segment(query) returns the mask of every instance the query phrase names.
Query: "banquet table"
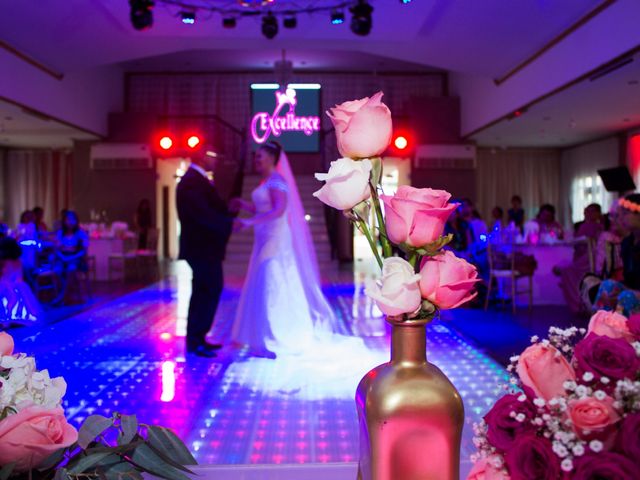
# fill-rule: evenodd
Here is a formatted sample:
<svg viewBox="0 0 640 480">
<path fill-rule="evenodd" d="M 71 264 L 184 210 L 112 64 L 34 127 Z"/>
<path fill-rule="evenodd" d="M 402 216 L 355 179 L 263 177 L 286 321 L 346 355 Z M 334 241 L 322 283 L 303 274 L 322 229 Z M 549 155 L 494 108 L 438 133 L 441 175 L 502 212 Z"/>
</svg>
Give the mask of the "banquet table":
<svg viewBox="0 0 640 480">
<path fill-rule="evenodd" d="M 534 245 L 524 244 L 516 246 L 518 252 L 528 255 L 533 255 L 537 262 L 537 268 L 533 276 L 533 305 L 565 305 L 566 301 L 560 288 L 559 283 L 559 278 L 552 271 L 554 266 L 564 263 L 571 263 L 573 259 L 574 247 L 573 243 L 556 243 L 554 244 L 538 244 Z M 528 302 L 526 295 L 518 297 L 518 302 Z M 520 280 L 521 283 L 527 280 Z"/>
</svg>

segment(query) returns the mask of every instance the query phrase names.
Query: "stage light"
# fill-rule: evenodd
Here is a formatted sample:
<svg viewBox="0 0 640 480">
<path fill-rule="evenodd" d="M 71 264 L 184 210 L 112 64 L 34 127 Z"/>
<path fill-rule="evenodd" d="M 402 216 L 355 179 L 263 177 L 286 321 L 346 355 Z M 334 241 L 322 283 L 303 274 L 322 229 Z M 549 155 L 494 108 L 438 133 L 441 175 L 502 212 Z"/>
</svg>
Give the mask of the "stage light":
<svg viewBox="0 0 640 480">
<path fill-rule="evenodd" d="M 163 136 L 159 141 L 159 143 L 160 147 L 164 150 L 168 150 L 173 146 L 173 142 L 171 138 L 167 136 Z"/>
<path fill-rule="evenodd" d="M 270 12 L 262 18 L 262 34 L 268 39 L 273 39 L 277 35 L 278 31 L 278 23 L 276 17 Z"/>
<path fill-rule="evenodd" d="M 283 24 L 284 28 L 292 29 L 297 27 L 297 21 L 296 17 L 291 15 L 292 16 L 285 16 L 283 20 Z"/>
<path fill-rule="evenodd" d="M 403 150 L 407 148 L 408 144 L 408 141 L 406 137 L 402 135 L 398 135 L 394 140 L 394 143 L 395 147 L 399 150 Z"/>
<path fill-rule="evenodd" d="M 236 27 L 236 19 L 233 17 L 226 17 L 228 18 L 223 18 L 222 23 L 224 28 L 228 29 L 232 29 Z"/>
<path fill-rule="evenodd" d="M 345 20 L 344 12 L 339 10 L 334 10 L 331 14 L 331 22 L 334 26 L 335 25 L 343 24 Z"/>
<path fill-rule="evenodd" d="M 195 148 L 199 145 L 201 141 L 199 137 L 196 135 L 191 135 L 187 140 L 187 144 L 190 148 L 194 149 Z"/>
<path fill-rule="evenodd" d="M 137 30 L 144 30 L 150 28 L 153 24 L 153 16 L 152 9 L 155 3 L 151 0 L 129 0 L 130 8 L 130 20 L 133 27 Z"/>
<path fill-rule="evenodd" d="M 195 12 L 185 11 L 181 12 L 180 13 L 182 23 L 190 25 L 194 24 L 196 19 L 196 15 Z"/>
<path fill-rule="evenodd" d="M 356 35 L 365 36 L 370 33 L 372 26 L 372 19 L 371 14 L 374 8 L 365 0 L 359 0 L 357 4 L 350 8 L 350 12 L 352 13 L 351 28 L 352 32 L 356 34 Z"/>
<path fill-rule="evenodd" d="M 400 3 L 404 5 L 406 5 L 410 3 L 411 3 L 412 0 L 400 0 Z"/>
</svg>

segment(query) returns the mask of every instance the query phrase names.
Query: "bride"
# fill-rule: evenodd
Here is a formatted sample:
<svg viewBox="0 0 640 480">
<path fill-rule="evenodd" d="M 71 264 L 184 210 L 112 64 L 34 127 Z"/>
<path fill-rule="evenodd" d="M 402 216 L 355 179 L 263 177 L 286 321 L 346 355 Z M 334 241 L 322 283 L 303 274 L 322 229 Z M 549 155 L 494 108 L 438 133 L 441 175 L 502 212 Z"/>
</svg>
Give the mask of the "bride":
<svg viewBox="0 0 640 480">
<path fill-rule="evenodd" d="M 255 169 L 262 178 L 260 185 L 251 193 L 251 201 L 235 199 L 229 204 L 232 211 L 246 210 L 254 215 L 250 218 L 238 220 L 241 228 L 254 228 L 254 244 L 247 275 L 242 291 L 232 331 L 232 341 L 249 346 L 250 355 L 276 359 L 276 353 L 293 353 L 298 352 L 321 334 L 329 334 L 337 330 L 334 312 L 321 291 L 316 254 L 296 184 L 286 155 L 278 143 L 270 142 L 259 147 L 255 156 Z"/>
</svg>

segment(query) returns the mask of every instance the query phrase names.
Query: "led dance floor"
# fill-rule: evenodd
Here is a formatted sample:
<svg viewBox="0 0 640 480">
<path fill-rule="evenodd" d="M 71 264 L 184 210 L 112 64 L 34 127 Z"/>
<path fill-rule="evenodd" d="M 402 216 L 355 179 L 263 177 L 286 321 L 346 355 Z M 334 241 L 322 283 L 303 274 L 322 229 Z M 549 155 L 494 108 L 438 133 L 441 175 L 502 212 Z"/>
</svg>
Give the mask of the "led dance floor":
<svg viewBox="0 0 640 480">
<path fill-rule="evenodd" d="M 241 350 L 225 347 L 216 359 L 184 358 L 184 325 L 190 291 L 190 272 L 181 265 L 176 274 L 152 286 L 46 327 L 33 326 L 12 330 L 20 351 L 35 355 L 40 369 L 47 368 L 52 376 L 64 376 L 69 386 L 64 407 L 72 422 L 78 424 L 90 414 L 136 413 L 142 422 L 160 424 L 174 429 L 187 444 L 201 464 L 281 464 L 351 462 L 357 461 L 358 439 L 357 417 L 353 397 L 358 380 L 367 370 L 388 359 L 389 333 L 379 313 L 363 293 L 362 276 L 349 272 L 336 273 L 325 284 L 325 292 L 342 320 L 345 333 L 361 338 L 367 354 L 346 348 L 323 346 L 305 351 L 298 355 L 271 360 L 249 357 Z M 442 369 L 458 389 L 464 401 L 466 415 L 462 454 L 462 472 L 468 472 L 470 455 L 473 451 L 471 425 L 481 417 L 500 394 L 500 385 L 507 378 L 504 369 L 467 340 L 449 328 L 443 320 L 430 325 L 428 332 L 428 358 Z M 239 296 L 242 277 L 227 275 L 227 282 L 213 331 L 212 341 L 226 342 Z"/>
</svg>

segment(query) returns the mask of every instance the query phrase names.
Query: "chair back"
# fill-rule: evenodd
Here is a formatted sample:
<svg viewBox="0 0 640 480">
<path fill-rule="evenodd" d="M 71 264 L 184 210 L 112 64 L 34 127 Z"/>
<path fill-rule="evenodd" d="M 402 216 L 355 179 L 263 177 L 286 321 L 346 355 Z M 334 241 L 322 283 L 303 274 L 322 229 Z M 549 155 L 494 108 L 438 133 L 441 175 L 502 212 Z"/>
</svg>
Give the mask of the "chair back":
<svg viewBox="0 0 640 480">
<path fill-rule="evenodd" d="M 515 269 L 515 251 L 514 244 L 510 243 L 495 243 L 487 242 L 487 255 L 490 271 L 495 271 L 499 270 L 501 271 L 510 270 L 513 272 Z"/>
</svg>

